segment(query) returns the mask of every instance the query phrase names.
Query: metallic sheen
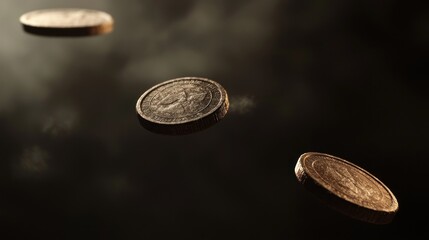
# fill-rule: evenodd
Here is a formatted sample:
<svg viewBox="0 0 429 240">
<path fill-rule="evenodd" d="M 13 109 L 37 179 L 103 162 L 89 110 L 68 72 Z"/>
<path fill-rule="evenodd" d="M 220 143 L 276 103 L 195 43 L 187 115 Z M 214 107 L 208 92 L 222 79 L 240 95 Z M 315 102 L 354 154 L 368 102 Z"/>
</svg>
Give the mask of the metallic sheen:
<svg viewBox="0 0 429 240">
<path fill-rule="evenodd" d="M 307 187 L 308 189 L 322 198 L 332 207 L 350 216 L 367 222 L 383 224 L 391 221 L 398 209 L 398 202 L 396 198 L 386 185 L 370 173 L 358 166 L 338 157 L 323 153 L 309 152 L 301 155 L 295 167 L 295 173 L 299 181 Z"/>
<path fill-rule="evenodd" d="M 108 33 L 113 30 L 113 20 L 112 16 L 104 12 L 96 10 L 73 8 L 55 8 L 53 9 L 44 9 L 31 11 L 21 15 L 20 20 L 24 30 L 29 33 L 47 36 L 83 36 L 96 35 Z"/>
<path fill-rule="evenodd" d="M 227 94 L 224 88 L 218 83 L 210 79 L 197 77 L 183 77 L 169 80 L 154 86 L 141 95 L 136 104 L 136 108 L 141 124 L 150 130 L 156 132 L 170 134 L 185 134 L 198 131 L 208 127 L 221 120 L 225 115 L 229 107 L 229 103 Z"/>
</svg>

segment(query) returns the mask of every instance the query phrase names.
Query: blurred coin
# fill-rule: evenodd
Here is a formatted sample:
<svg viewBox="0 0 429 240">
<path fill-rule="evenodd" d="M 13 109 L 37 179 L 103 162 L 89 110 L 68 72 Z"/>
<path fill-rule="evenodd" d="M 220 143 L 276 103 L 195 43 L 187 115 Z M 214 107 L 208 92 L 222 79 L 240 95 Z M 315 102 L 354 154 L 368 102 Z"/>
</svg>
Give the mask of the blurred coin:
<svg viewBox="0 0 429 240">
<path fill-rule="evenodd" d="M 210 79 L 197 77 L 184 77 L 168 80 L 156 85 L 149 89 L 140 96 L 136 104 L 136 108 L 141 125 L 152 132 L 174 135 L 179 135 L 192 133 L 206 128 L 220 121 L 227 113 L 229 106 L 228 96 L 224 88 L 218 83 Z"/>
<path fill-rule="evenodd" d="M 112 31 L 114 22 L 112 17 L 107 13 L 96 10 L 73 8 L 59 8 L 57 9 L 45 9 L 32 11 L 21 15 L 20 20 L 23 27 L 24 31 L 33 34 L 45 36 L 87 36 L 104 34 Z"/>
<path fill-rule="evenodd" d="M 301 154 L 295 168 L 295 173 L 299 181 L 310 191 L 318 196 L 331 207 L 353 218 L 367 222 L 377 224 L 385 224 L 390 223 L 398 210 L 398 202 L 394 195 L 385 184 L 367 171 L 358 166 L 338 157 L 322 153 L 312 152 Z"/>
</svg>

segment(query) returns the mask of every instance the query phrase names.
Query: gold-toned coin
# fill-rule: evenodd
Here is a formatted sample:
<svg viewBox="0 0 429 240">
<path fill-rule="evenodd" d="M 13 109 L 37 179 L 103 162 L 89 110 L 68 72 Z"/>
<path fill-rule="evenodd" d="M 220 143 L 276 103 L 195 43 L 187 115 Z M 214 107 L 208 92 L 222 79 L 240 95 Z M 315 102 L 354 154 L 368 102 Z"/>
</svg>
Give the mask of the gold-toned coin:
<svg viewBox="0 0 429 240">
<path fill-rule="evenodd" d="M 209 127 L 223 119 L 227 112 L 229 107 L 229 102 L 227 93 L 223 87 L 218 83 L 210 79 L 198 77 L 184 77 L 168 80 L 156 85 L 149 89 L 140 96 L 136 105 L 136 109 L 141 125 L 152 132 L 174 135 L 180 135 L 187 134 L 202 130 Z"/>
<path fill-rule="evenodd" d="M 97 10 L 74 8 L 56 8 L 52 9 L 44 9 L 28 12 L 22 15 L 19 19 L 25 32 L 38 35 L 47 36 L 68 36 L 73 37 L 99 35 L 108 33 L 113 30 L 114 21 L 111 15 L 105 12 Z"/>
<path fill-rule="evenodd" d="M 396 198 L 386 185 L 370 173 L 362 168 L 350 162 L 335 156 L 323 153 L 309 152 L 300 156 L 295 167 L 295 173 L 298 180 L 301 183 L 311 192 L 315 194 L 319 197 L 331 207 L 353 218 L 367 222 L 377 224 L 386 224 L 392 221 L 399 207 L 398 202 Z"/>
</svg>

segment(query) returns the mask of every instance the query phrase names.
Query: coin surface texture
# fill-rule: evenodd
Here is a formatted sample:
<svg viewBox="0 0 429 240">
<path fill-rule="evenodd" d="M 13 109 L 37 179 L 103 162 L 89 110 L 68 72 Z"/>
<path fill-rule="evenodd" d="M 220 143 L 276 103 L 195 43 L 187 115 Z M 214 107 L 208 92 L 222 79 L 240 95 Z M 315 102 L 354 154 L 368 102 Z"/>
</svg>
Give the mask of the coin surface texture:
<svg viewBox="0 0 429 240">
<path fill-rule="evenodd" d="M 319 197 L 331 207 L 353 218 L 367 222 L 377 224 L 385 224 L 390 223 L 398 210 L 398 201 L 394 195 L 387 186 L 369 172 L 354 164 L 338 157 L 323 153 L 309 152 L 300 156 L 295 167 L 295 174 L 298 179 L 306 188 Z"/>
<path fill-rule="evenodd" d="M 152 87 L 142 94 L 137 101 L 136 108 L 141 125 L 152 132 L 174 135 L 187 134 L 202 130 L 220 121 L 227 113 L 229 106 L 229 102 L 227 93 L 223 87 L 218 83 L 210 79 L 198 77 L 182 77 L 165 81 Z"/>
<path fill-rule="evenodd" d="M 111 32 L 113 28 L 114 21 L 111 15 L 105 12 L 97 10 L 73 8 L 55 8 L 51 9 L 44 9 L 31 11 L 20 16 L 20 21 L 23 27 L 24 31 L 33 34 L 45 36 L 87 36 L 105 34 Z"/>
</svg>

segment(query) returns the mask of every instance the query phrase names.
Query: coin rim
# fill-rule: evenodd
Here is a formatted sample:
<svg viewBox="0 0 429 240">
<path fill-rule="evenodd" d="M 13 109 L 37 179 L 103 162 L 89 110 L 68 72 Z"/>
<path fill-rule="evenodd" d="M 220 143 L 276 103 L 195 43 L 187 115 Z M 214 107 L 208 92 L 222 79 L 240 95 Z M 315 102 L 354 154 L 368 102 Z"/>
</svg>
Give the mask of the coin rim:
<svg viewBox="0 0 429 240">
<path fill-rule="evenodd" d="M 33 34 L 47 36 L 83 36 L 96 35 L 107 34 L 113 30 L 114 20 L 111 14 L 104 11 L 92 9 L 82 8 L 48 8 L 44 9 L 33 10 L 25 13 L 20 16 L 19 20 L 22 26 L 24 31 Z M 75 26 L 67 27 L 69 26 L 42 26 L 32 23 L 26 19 L 29 15 L 34 14 L 38 14 L 46 12 L 60 12 L 62 11 L 86 11 L 98 14 L 101 14 L 105 21 L 102 21 L 98 24 Z"/>
<path fill-rule="evenodd" d="M 154 132 L 175 135 L 192 133 L 209 127 L 222 119 L 226 114 L 229 108 L 228 94 L 222 85 L 215 81 L 207 78 L 194 76 L 192 77 L 180 77 L 167 80 L 153 86 L 144 92 L 138 99 L 135 106 L 138 118 L 141 124 L 147 129 Z M 189 80 L 195 80 L 209 83 L 215 85 L 220 94 L 220 98 L 217 104 L 208 112 L 198 118 L 176 122 L 167 122 L 159 121 L 147 118 L 141 109 L 141 105 L 143 101 L 150 93 L 163 86 L 170 84 L 174 82 L 186 81 Z"/>
<path fill-rule="evenodd" d="M 301 154 L 295 167 L 295 174 L 301 184 L 302 184 L 308 189 L 331 207 L 353 218 L 376 224 L 385 224 L 391 222 L 399 209 L 399 205 L 396 197 L 393 193 L 383 182 L 363 168 L 346 160 L 339 157 L 324 153 L 318 152 L 308 152 Z M 306 158 L 311 155 L 318 155 L 332 158 L 355 168 L 362 173 L 375 180 L 382 187 L 387 191 L 390 196 L 392 201 L 390 207 L 385 209 L 380 209 L 368 207 L 352 201 L 337 194 L 337 191 L 332 191 L 332 188 L 329 188 L 327 183 L 314 176 L 308 169 L 308 166 L 305 164 Z"/>
</svg>

